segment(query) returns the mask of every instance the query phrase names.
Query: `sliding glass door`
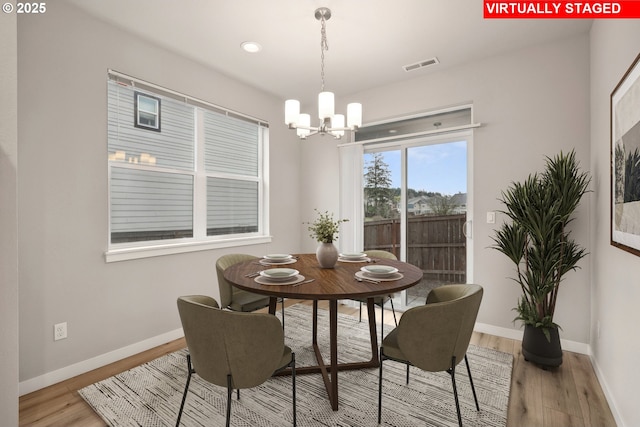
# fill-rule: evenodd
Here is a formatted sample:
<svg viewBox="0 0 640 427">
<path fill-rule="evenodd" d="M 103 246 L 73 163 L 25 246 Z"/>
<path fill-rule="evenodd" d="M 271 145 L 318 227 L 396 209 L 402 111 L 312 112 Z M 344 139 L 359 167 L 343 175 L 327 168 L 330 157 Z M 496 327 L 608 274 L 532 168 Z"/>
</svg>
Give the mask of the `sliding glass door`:
<svg viewBox="0 0 640 427">
<path fill-rule="evenodd" d="M 365 146 L 363 162 L 364 250 L 381 249 L 394 253 L 397 257 L 421 268 L 425 274 L 422 283 L 396 296 L 394 303 L 397 309 L 424 304 L 427 293 L 432 289 L 443 284 L 466 283 L 468 271 L 467 243 L 470 237 L 465 231 L 470 229 L 468 211 L 471 191 L 468 187 L 470 134 L 462 133 L 456 136 L 423 138 L 392 145 Z"/>
</svg>

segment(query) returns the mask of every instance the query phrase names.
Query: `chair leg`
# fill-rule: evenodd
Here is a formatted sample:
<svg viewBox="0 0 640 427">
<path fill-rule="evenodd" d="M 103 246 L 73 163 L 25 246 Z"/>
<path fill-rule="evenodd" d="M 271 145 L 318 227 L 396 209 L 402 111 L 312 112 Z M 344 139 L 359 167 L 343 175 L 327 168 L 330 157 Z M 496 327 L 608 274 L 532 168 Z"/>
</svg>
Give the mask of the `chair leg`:
<svg viewBox="0 0 640 427">
<path fill-rule="evenodd" d="M 381 422 L 381 417 L 382 395 L 382 384 L 383 364 L 384 356 L 382 347 L 380 348 L 379 367 L 379 382 L 378 409 L 378 424 L 382 423 Z"/>
<path fill-rule="evenodd" d="M 237 394 L 237 400 L 240 400 L 240 389 L 238 389 L 236 390 Z"/>
<path fill-rule="evenodd" d="M 476 393 L 472 378 L 472 377 L 468 360 L 466 353 L 465 355 L 465 361 L 467 369 L 468 375 L 472 390 L 474 398 L 477 411 L 481 411 L 480 410 Z"/>
<path fill-rule="evenodd" d="M 292 352 L 291 370 L 292 374 L 293 406 L 293 426 L 295 427 L 297 426 L 296 407 L 296 380 L 295 357 L 295 353 Z"/>
<path fill-rule="evenodd" d="M 462 427 L 462 422 L 461 415 L 457 390 L 455 379 L 455 356 L 453 356 L 452 359 L 452 366 L 449 373 L 450 373 L 452 380 L 455 401 L 457 413 L 459 427 Z"/>
<path fill-rule="evenodd" d="M 393 298 L 390 294 L 390 300 L 392 311 L 394 318 L 395 325 L 397 328 L 398 324 L 397 320 L 394 306 L 393 302 Z"/>
<path fill-rule="evenodd" d="M 406 370 L 406 383 L 408 386 L 409 382 L 409 377 L 410 365 L 411 364 L 407 363 Z"/>
<path fill-rule="evenodd" d="M 359 322 L 361 322 L 362 318 L 362 302 L 359 302 Z"/>
<path fill-rule="evenodd" d="M 191 361 L 190 354 L 187 354 L 187 361 L 188 375 L 184 391 L 182 400 L 177 419 L 176 423 L 176 427 L 178 427 L 180 423 L 181 417 L 185 403 L 190 382 L 192 373 L 194 372 L 191 365 Z"/>
<path fill-rule="evenodd" d="M 226 427 L 230 427 L 230 420 L 231 404 L 232 386 L 231 375 L 227 375 L 227 404 L 226 423 Z"/>
</svg>

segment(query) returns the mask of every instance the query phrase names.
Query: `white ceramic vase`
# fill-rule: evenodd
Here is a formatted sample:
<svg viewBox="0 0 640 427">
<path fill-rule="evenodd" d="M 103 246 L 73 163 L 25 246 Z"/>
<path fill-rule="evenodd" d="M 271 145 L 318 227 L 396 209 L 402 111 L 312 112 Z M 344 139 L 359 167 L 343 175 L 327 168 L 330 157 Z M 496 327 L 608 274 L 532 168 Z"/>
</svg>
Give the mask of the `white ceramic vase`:
<svg viewBox="0 0 640 427">
<path fill-rule="evenodd" d="M 316 256 L 320 267 L 325 268 L 334 268 L 335 265 L 338 259 L 339 254 L 337 249 L 333 243 L 320 243 L 316 251 Z"/>
</svg>

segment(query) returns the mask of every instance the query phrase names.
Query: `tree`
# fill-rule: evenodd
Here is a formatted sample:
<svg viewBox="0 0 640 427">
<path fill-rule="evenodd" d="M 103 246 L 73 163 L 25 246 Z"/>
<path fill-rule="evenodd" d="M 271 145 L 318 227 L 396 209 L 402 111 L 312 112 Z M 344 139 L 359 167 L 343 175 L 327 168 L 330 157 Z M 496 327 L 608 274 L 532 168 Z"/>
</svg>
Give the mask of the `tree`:
<svg viewBox="0 0 640 427">
<path fill-rule="evenodd" d="M 367 163 L 364 177 L 365 183 L 364 187 L 365 205 L 365 216 L 370 217 L 376 216 L 389 217 L 391 212 L 393 199 L 391 184 L 391 172 L 388 165 L 384 161 L 382 153 L 374 153 L 372 159 Z"/>
<path fill-rule="evenodd" d="M 438 193 L 429 199 L 429 205 L 434 215 L 450 215 L 455 213 L 455 209 L 459 206 L 456 204 L 452 195 L 442 195 Z"/>
</svg>

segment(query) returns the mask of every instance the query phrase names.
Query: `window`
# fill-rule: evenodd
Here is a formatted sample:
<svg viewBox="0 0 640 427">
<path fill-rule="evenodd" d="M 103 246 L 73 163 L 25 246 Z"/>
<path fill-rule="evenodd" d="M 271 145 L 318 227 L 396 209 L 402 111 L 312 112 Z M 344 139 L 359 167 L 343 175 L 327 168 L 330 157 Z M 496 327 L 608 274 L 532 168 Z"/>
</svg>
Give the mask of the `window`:
<svg viewBox="0 0 640 427">
<path fill-rule="evenodd" d="M 473 123 L 473 112 L 471 106 L 458 106 L 434 112 L 422 113 L 400 119 L 396 119 L 365 125 L 355 134 L 355 141 L 366 143 L 389 141 L 412 140 L 418 137 L 445 133 L 462 130 L 479 126 Z"/>
<path fill-rule="evenodd" d="M 268 241 L 268 227 L 265 214 L 267 202 L 264 155 L 268 141 L 268 128 L 265 123 L 114 72 L 108 82 L 108 157 L 109 179 L 109 240 L 108 261 L 135 258 L 216 247 L 258 243 Z M 160 115 L 163 122 L 160 133 Z"/>
<path fill-rule="evenodd" d="M 156 97 L 144 94 L 139 92 L 135 92 L 135 121 L 134 125 L 137 127 L 160 131 L 160 99 Z"/>
</svg>

